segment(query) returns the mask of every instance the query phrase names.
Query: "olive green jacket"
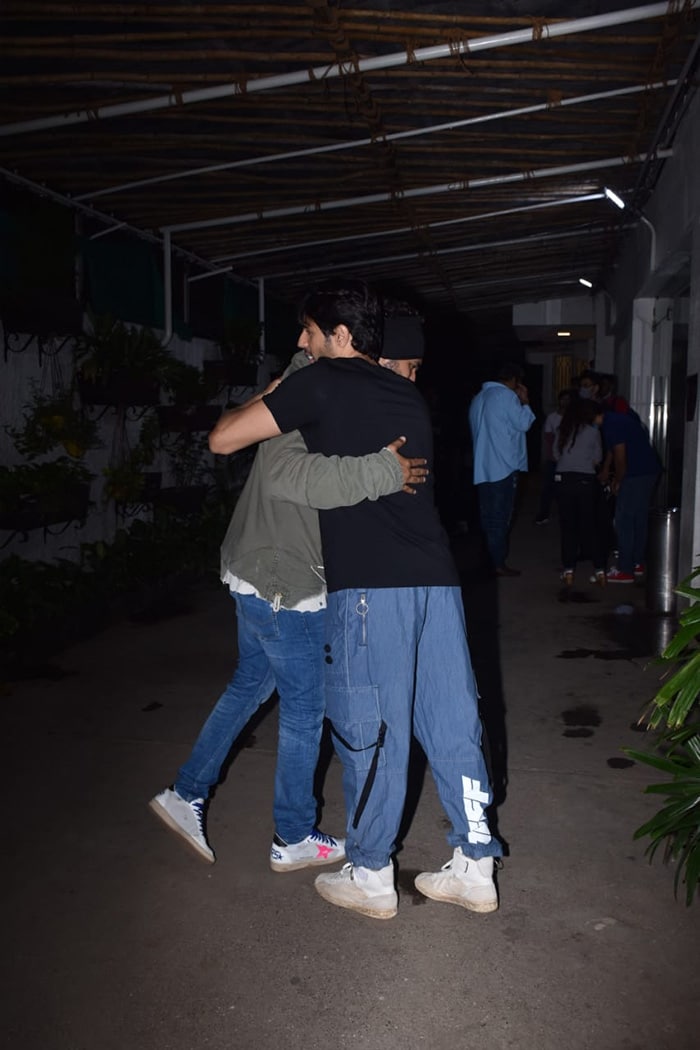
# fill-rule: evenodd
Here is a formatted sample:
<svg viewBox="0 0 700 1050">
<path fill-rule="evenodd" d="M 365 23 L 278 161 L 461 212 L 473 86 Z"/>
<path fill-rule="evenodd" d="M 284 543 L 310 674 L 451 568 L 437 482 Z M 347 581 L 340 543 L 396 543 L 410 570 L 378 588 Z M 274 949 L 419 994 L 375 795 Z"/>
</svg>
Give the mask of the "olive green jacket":
<svg viewBox="0 0 700 1050">
<path fill-rule="evenodd" d="M 401 490 L 404 481 L 401 468 L 394 454 L 385 449 L 363 457 L 329 457 L 309 453 L 299 432 L 295 431 L 268 440 L 260 444 L 248 478 L 239 498 L 221 548 L 221 579 L 230 573 L 252 585 L 263 599 L 287 609 L 326 590 L 317 510 L 352 505 L 367 499 L 373 500 Z M 304 353 L 297 353 L 285 374 L 309 364 Z"/>
</svg>

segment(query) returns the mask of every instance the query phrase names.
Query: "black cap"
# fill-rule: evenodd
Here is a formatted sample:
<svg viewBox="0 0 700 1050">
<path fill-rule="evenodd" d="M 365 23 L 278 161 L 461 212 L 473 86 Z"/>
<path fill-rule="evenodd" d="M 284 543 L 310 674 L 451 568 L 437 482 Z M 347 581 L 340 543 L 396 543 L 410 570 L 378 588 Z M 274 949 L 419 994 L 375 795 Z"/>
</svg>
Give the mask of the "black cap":
<svg viewBox="0 0 700 1050">
<path fill-rule="evenodd" d="M 379 357 L 393 360 L 422 359 L 424 355 L 424 338 L 421 318 L 413 316 L 387 317 L 384 323 L 384 343 Z"/>
</svg>

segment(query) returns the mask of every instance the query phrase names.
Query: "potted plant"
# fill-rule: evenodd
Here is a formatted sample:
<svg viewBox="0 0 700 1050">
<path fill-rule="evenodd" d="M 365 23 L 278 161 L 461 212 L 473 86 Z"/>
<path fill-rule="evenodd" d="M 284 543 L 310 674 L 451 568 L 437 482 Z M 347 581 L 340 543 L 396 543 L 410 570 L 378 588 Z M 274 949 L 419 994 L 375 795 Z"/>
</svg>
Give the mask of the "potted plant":
<svg viewBox="0 0 700 1050">
<path fill-rule="evenodd" d="M 162 378 L 173 360 L 152 329 L 129 326 L 108 316 L 99 316 L 92 319 L 92 331 L 81 336 L 77 343 L 75 355 L 78 372 L 78 387 L 83 403 L 94 405 L 155 405 L 159 403 Z"/>
<path fill-rule="evenodd" d="M 257 385 L 258 369 L 260 358 L 260 339 L 263 329 L 262 322 L 248 318 L 239 317 L 225 321 L 224 332 L 219 345 L 221 361 L 204 361 L 204 370 L 216 379 L 219 386 L 240 386 L 253 387 Z"/>
<path fill-rule="evenodd" d="M 22 455 L 30 459 L 46 454 L 61 446 L 72 458 L 79 459 L 90 449 L 101 447 L 96 422 L 86 417 L 74 404 L 72 393 L 65 391 L 52 395 L 42 394 L 35 386 L 30 401 L 25 407 L 23 425 L 18 428 L 8 428 L 17 449 Z"/>
<path fill-rule="evenodd" d="M 206 459 L 209 455 L 206 436 L 192 433 L 182 433 L 167 449 L 175 484 L 161 489 L 155 501 L 156 507 L 180 514 L 186 515 L 200 511 L 207 497 L 208 489 L 205 478 L 209 471 Z"/>
<path fill-rule="evenodd" d="M 700 575 L 700 565 L 674 590 L 693 603 L 680 615 L 678 629 L 659 659 L 666 668 L 667 679 L 655 695 L 648 710 L 642 718 L 651 730 L 662 730 L 656 742 L 657 753 L 652 753 L 624 748 L 630 757 L 665 774 L 668 779 L 645 788 L 647 793 L 664 796 L 664 803 L 655 815 L 636 830 L 634 837 L 651 839 L 646 851 L 651 860 L 661 846 L 664 861 L 676 863 L 674 886 L 676 894 L 682 881 L 686 887 L 686 904 L 690 905 L 700 881 L 700 588 L 693 584 Z"/>
<path fill-rule="evenodd" d="M 164 377 L 164 384 L 172 399 L 172 404 L 159 406 L 157 410 L 162 431 L 186 432 L 208 431 L 213 428 L 221 412 L 220 406 L 206 403 L 216 394 L 216 385 L 202 370 L 171 358 Z"/>
<path fill-rule="evenodd" d="M 105 468 L 103 474 L 106 480 L 103 492 L 103 498 L 121 505 L 136 504 L 144 505 L 156 502 L 161 486 L 162 472 L 146 472 L 129 460 L 121 464 Z"/>
<path fill-rule="evenodd" d="M 61 457 L 53 461 L 39 464 L 25 464 L 12 468 L 0 467 L 0 529 L 25 533 L 37 528 L 42 528 L 75 520 L 83 522 L 87 516 L 91 476 L 84 466 L 67 457 Z"/>
<path fill-rule="evenodd" d="M 102 498 L 107 501 L 111 500 L 120 505 L 153 503 L 160 488 L 162 477 L 161 472 L 148 471 L 144 468 L 151 466 L 155 458 L 160 431 L 157 416 L 152 411 L 142 420 L 138 443 L 117 461 L 103 470 L 105 481 Z"/>
</svg>

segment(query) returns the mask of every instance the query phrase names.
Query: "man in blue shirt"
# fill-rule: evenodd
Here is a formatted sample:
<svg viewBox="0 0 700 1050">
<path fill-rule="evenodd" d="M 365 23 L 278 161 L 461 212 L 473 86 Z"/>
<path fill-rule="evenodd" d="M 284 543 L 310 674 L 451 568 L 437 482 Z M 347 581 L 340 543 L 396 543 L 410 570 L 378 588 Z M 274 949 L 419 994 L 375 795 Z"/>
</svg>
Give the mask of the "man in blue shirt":
<svg viewBox="0 0 700 1050">
<path fill-rule="evenodd" d="M 610 469 L 612 469 L 611 489 L 616 498 L 614 525 L 619 551 L 618 564 L 607 572 L 608 582 L 630 584 L 643 576 L 647 540 L 649 508 L 661 468 L 660 461 L 651 443 L 647 432 L 636 413 L 608 411 L 603 416 L 602 433 L 607 455 L 606 462 L 600 477 L 602 482 L 607 482 Z"/>
<path fill-rule="evenodd" d="M 518 576 L 520 572 L 507 566 L 508 535 L 516 497 L 518 473 L 527 468 L 526 434 L 536 417 L 529 406 L 527 388 L 522 384 L 523 370 L 518 364 L 506 363 L 500 367 L 496 382 L 486 382 L 470 404 L 469 417 L 473 443 L 474 483 L 477 487 L 481 522 L 488 550 L 496 575 L 501 576 Z"/>
</svg>

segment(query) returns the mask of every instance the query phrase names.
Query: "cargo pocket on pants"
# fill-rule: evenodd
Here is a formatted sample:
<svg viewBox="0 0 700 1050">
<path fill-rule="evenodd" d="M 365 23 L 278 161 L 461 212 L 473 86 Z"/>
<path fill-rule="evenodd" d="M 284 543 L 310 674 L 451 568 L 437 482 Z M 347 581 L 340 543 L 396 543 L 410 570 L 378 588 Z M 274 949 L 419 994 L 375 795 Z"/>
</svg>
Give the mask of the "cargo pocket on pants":
<svg viewBox="0 0 700 1050">
<path fill-rule="evenodd" d="M 357 828 L 372 789 L 378 766 L 385 761 L 383 751 L 386 729 L 386 724 L 381 717 L 378 699 L 378 687 L 365 686 L 352 689 L 331 687 L 326 690 L 327 714 L 334 738 L 351 754 L 351 763 L 358 774 L 358 784 L 362 773 L 366 773 L 352 822 L 353 828 Z"/>
</svg>

